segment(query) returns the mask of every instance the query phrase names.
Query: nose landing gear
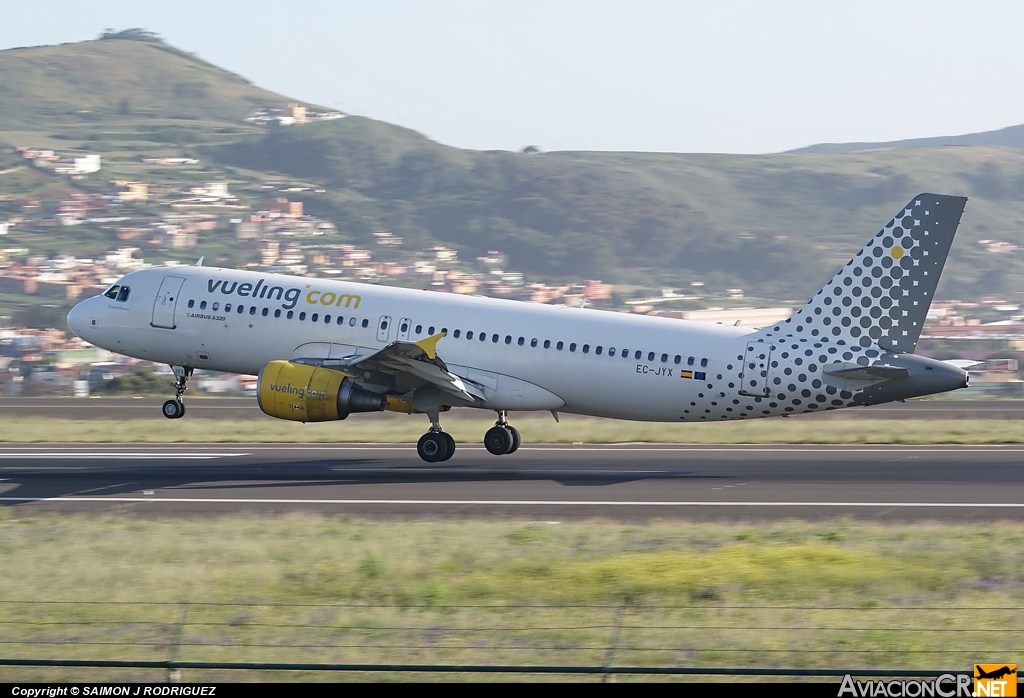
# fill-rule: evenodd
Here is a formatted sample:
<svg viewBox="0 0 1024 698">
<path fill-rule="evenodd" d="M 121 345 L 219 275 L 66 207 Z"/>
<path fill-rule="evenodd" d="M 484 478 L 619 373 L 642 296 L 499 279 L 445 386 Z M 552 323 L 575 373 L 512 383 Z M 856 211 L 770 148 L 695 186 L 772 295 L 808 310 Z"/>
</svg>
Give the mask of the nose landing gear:
<svg viewBox="0 0 1024 698">
<path fill-rule="evenodd" d="M 507 410 L 498 410 L 498 419 L 494 426 L 486 432 L 484 439 L 484 445 L 489 452 L 494 455 L 505 455 L 513 453 L 518 449 L 521 443 L 519 431 L 507 423 Z"/>
<path fill-rule="evenodd" d="M 181 418 L 185 413 L 185 407 L 181 399 L 183 394 L 187 388 L 187 381 L 191 376 L 194 369 L 190 367 L 176 366 L 171 367 L 176 379 L 174 384 L 176 395 L 174 399 L 168 400 L 162 405 L 162 413 L 166 418 L 173 419 Z"/>
</svg>

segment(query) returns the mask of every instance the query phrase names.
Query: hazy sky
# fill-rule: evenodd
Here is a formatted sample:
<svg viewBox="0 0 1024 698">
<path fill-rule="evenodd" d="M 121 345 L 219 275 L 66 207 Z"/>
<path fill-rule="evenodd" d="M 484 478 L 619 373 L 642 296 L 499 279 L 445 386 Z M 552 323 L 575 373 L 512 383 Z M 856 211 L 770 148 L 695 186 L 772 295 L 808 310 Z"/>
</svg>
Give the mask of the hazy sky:
<svg viewBox="0 0 1024 698">
<path fill-rule="evenodd" d="M 829 2 L 621 1 L 494 0 L 342 1 L 180 0 L 166 3 L 68 0 L 0 0 L 0 49 L 94 39 L 104 28 L 140 27 L 159 33 L 167 42 L 242 75 L 260 86 L 298 99 L 410 127 L 440 142 L 465 148 L 517 150 L 529 144 L 553 151 L 567 149 L 751 153 L 774 152 L 825 141 L 884 140 L 975 132 L 1024 123 L 1024 2 Z"/>
</svg>

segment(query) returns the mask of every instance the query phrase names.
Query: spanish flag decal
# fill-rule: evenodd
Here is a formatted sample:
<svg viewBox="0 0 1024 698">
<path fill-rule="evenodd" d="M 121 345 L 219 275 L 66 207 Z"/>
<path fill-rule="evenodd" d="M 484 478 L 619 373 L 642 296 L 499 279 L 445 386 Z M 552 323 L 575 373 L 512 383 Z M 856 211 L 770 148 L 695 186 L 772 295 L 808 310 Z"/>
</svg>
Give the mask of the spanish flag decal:
<svg viewBox="0 0 1024 698">
<path fill-rule="evenodd" d="M 680 377 L 684 379 L 692 379 L 693 377 L 693 372 L 689 370 L 681 370 L 680 373 Z"/>
</svg>

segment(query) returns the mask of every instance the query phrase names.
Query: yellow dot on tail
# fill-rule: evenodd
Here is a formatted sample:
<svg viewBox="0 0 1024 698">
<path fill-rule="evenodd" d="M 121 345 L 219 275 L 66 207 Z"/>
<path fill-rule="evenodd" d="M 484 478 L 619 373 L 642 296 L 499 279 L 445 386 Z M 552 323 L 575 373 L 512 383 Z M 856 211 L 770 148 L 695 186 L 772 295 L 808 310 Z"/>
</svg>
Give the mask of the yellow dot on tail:
<svg viewBox="0 0 1024 698">
<path fill-rule="evenodd" d="M 891 251 L 891 256 L 895 259 L 900 259 L 904 255 L 904 251 L 902 247 L 898 246 L 894 246 Z"/>
</svg>

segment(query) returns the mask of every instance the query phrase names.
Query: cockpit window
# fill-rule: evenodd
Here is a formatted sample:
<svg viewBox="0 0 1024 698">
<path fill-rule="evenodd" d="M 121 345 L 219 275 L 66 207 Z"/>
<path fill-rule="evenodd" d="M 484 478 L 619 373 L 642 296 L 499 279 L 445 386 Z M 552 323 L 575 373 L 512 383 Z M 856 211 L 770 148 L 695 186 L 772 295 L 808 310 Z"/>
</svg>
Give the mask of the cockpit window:
<svg viewBox="0 0 1024 698">
<path fill-rule="evenodd" d="M 119 302 L 125 302 L 129 298 L 130 292 L 130 287 L 114 284 L 104 292 L 104 296 L 112 300 Z"/>
</svg>

